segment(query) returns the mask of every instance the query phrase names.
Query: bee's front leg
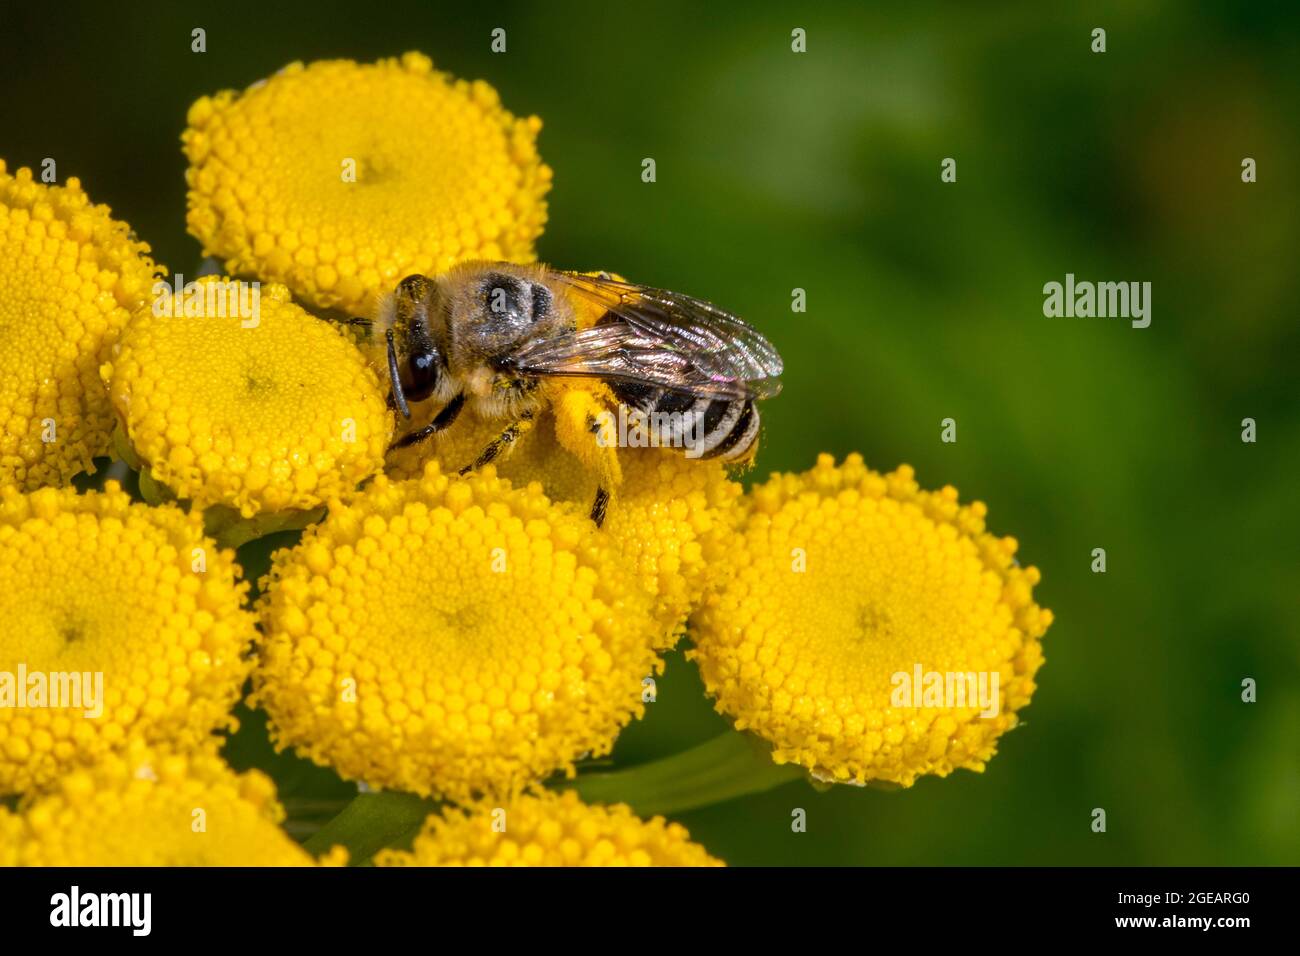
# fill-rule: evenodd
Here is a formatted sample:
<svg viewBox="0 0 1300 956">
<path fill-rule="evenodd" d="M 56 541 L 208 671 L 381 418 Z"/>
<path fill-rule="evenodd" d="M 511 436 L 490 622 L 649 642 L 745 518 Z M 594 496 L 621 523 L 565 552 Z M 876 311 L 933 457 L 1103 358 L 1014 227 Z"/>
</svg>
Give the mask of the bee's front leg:
<svg viewBox="0 0 1300 956">
<path fill-rule="evenodd" d="M 458 417 L 466 401 L 465 394 L 461 392 L 443 407 L 430 423 L 401 437 L 389 446 L 388 451 L 407 447 L 423 441 L 450 426 Z"/>
<path fill-rule="evenodd" d="M 460 469 L 459 474 L 465 475 L 494 461 L 505 451 L 512 447 L 515 442 L 532 428 L 535 415 L 533 410 L 526 410 L 520 414 L 519 418 L 505 429 L 485 447 L 473 463 Z"/>
</svg>

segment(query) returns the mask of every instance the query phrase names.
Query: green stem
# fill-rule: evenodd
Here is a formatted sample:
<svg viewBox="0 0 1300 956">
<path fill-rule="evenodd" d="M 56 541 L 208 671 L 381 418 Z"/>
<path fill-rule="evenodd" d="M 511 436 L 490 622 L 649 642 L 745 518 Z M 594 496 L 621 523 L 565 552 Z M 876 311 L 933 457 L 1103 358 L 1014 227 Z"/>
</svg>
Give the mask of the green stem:
<svg viewBox="0 0 1300 956">
<path fill-rule="evenodd" d="M 775 765 L 765 744 L 740 732 L 728 731 L 702 744 L 672 756 L 623 770 L 585 774 L 553 784 L 554 790 L 574 789 L 583 800 L 594 803 L 626 803 L 644 817 L 678 813 L 766 791 L 794 780 L 806 779 L 805 771 L 794 765 Z M 336 816 L 302 844 L 316 856 L 338 844 L 347 847 L 352 865 L 367 863 L 376 852 L 386 847 L 407 847 L 429 814 L 438 808 L 434 801 L 395 791 L 359 794 Z"/>
<path fill-rule="evenodd" d="M 309 510 L 297 510 L 258 514 L 245 520 L 236 509 L 221 505 L 213 505 L 204 512 L 205 533 L 214 539 L 220 547 L 237 549 L 248 542 L 276 532 L 291 530 L 302 530 L 323 518 L 326 510 L 324 506 Z"/>
<path fill-rule="evenodd" d="M 779 765 L 773 762 L 768 748 L 758 740 L 734 731 L 728 731 L 700 745 L 672 756 L 624 770 L 587 774 L 557 784 L 556 789 L 574 789 L 586 801 L 596 803 L 627 803 L 640 815 L 674 814 L 769 790 L 794 780 L 806 779 L 805 771 L 793 764 Z"/>
<path fill-rule="evenodd" d="M 434 801 L 395 791 L 359 794 L 335 817 L 303 843 L 304 848 L 314 855 L 323 854 L 336 844 L 348 848 L 350 865 L 367 863 L 375 853 L 386 848 L 408 846 L 428 816 L 438 806 Z"/>
</svg>

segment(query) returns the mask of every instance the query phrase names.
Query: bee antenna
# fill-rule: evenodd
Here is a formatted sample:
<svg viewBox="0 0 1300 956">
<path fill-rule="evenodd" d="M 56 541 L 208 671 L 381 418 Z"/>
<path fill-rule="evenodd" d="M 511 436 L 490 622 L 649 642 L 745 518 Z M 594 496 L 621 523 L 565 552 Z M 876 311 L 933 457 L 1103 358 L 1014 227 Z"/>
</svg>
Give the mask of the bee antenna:
<svg viewBox="0 0 1300 956">
<path fill-rule="evenodd" d="M 388 362 L 392 392 L 398 407 L 406 419 L 411 419 L 411 413 L 402 389 L 395 348 L 393 331 L 389 329 L 386 333 Z"/>
</svg>

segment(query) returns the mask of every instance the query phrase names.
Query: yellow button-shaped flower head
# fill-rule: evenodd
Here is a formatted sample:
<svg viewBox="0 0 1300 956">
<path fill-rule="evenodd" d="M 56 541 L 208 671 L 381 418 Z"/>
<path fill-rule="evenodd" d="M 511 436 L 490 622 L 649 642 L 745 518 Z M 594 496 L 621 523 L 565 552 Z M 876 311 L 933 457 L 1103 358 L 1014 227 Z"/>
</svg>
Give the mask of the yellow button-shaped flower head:
<svg viewBox="0 0 1300 956">
<path fill-rule="evenodd" d="M 291 65 L 240 94 L 229 91 L 202 98 L 191 107 L 183 139 L 189 163 L 189 229 L 211 254 L 225 258 L 229 271 L 287 283 L 297 296 L 317 306 L 368 314 L 375 293 L 388 291 L 410 273 L 434 274 L 467 259 L 533 261 L 533 244 L 544 224 L 551 170 L 538 159 L 535 141 L 542 122 L 535 117 L 517 119 L 503 109 L 495 91 L 487 83 L 459 81 L 433 69 L 427 56 L 411 53 L 369 65 L 343 60 Z"/>
<path fill-rule="evenodd" d="M 945 775 L 957 767 L 982 770 L 1002 733 L 1017 724 L 1017 712 L 1029 702 L 1042 656 L 1040 640 L 1052 617 L 1031 600 L 1040 572 L 1015 563 L 1016 541 L 986 534 L 982 503 L 961 506 L 952 486 L 937 492 L 920 491 L 907 465 L 886 476 L 870 471 L 856 454 L 839 467 L 825 454 L 809 473 L 777 475 L 751 492 L 740 544 L 724 582 L 696 619 L 694 656 L 718 709 L 771 742 L 778 763 L 794 762 L 822 779 L 845 782 L 885 781 L 908 786 L 921 774 Z"/>
<path fill-rule="evenodd" d="M 688 616 L 704 599 L 725 567 L 735 538 L 731 521 L 742 491 L 741 485 L 729 478 L 722 463 L 687 459 L 677 449 L 627 449 L 618 452 L 623 479 L 609 508 L 602 530 L 638 572 L 643 587 L 652 595 L 660 628 L 658 642 L 661 648 L 671 647 L 685 630 Z M 533 448 L 542 455 L 532 459 L 537 468 L 529 469 L 530 455 L 521 455 L 518 462 L 507 461 L 502 470 L 517 481 L 529 478 L 541 481 L 549 493 L 586 514 L 596 489 L 595 476 L 558 448 L 536 441 Z"/>
<path fill-rule="evenodd" d="M 147 256 L 148 247 L 134 238 L 126 224 L 112 220 L 108 207 L 91 203 L 75 177 L 64 186 L 49 186 L 34 182 L 30 169 L 20 169 L 11 177 L 0 160 L 0 338 L 0 485 L 32 490 L 45 485 L 63 485 L 75 474 L 91 467 L 91 458 L 108 454 L 114 419 L 97 369 L 134 308 L 145 301 L 158 269 Z"/>
<path fill-rule="evenodd" d="M 136 739 L 193 748 L 210 739 L 213 730 L 233 725 L 230 711 L 252 666 L 246 656 L 255 635 L 253 615 L 240 607 L 248 585 L 237 581 L 232 552 L 220 550 L 202 534 L 201 518 L 172 506 L 153 508 L 134 503 L 111 481 L 106 491 L 79 496 L 71 489 L 41 489 L 26 496 L 12 489 L 0 490 L 0 795 L 42 786 L 73 767 L 94 760 Z"/>
<path fill-rule="evenodd" d="M 186 754 L 134 745 L 121 754 L 110 755 L 96 765 L 70 773 L 45 792 L 28 795 L 15 813 L 0 807 L 0 866 L 308 866 L 315 861 L 278 826 L 285 816 L 270 779 L 256 769 L 236 775 L 209 747 Z M 325 860 L 332 863 L 345 862 L 345 851 L 336 847 Z"/>
<path fill-rule="evenodd" d="M 238 509 L 244 516 L 307 509 L 351 495 L 360 482 L 380 470 L 393 423 L 377 376 L 359 349 L 332 326 L 294 305 L 284 285 L 249 286 L 210 276 L 176 295 L 163 293 L 153 305 L 134 316 L 102 372 L 131 449 L 154 478 L 201 507 L 220 504 Z"/>
<path fill-rule="evenodd" d="M 444 814 L 431 816 L 409 852 L 384 851 L 375 858 L 379 866 L 532 866 L 565 867 L 629 866 L 686 867 L 725 865 L 692 840 L 684 827 L 657 816 L 648 821 L 638 818 L 627 805 L 585 805 L 572 790 L 559 795 L 544 791 L 538 794 L 521 795 L 501 808 L 484 803 L 469 809 L 448 809 Z"/>
<path fill-rule="evenodd" d="M 729 478 L 725 467 L 717 461 L 686 458 L 679 448 L 620 448 L 617 453 L 623 480 L 614 493 L 601 531 L 635 568 L 642 586 L 651 594 L 660 628 L 657 644 L 661 649 L 672 646 L 683 632 L 689 613 L 702 601 L 729 557 L 734 533 L 732 525 L 742 486 Z M 497 464 L 498 473 L 520 486 L 538 480 L 549 497 L 584 515 L 589 513 L 599 477 L 561 447 L 555 437 L 555 416 L 547 411 Z M 500 422 L 481 422 L 464 412 L 456 425 L 426 443 L 389 455 L 389 474 L 414 474 L 428 455 L 436 459 L 446 471 L 454 471 L 473 461 L 488 441 L 501 431 Z"/>
<path fill-rule="evenodd" d="M 261 608 L 265 644 L 255 678 L 255 699 L 267 709 L 273 739 L 368 784 L 458 799 L 509 793 L 560 769 L 569 770 L 581 755 L 608 753 L 620 728 L 643 711 L 640 682 L 660 666 L 653 649 L 656 628 L 647 598 L 632 572 L 587 519 L 551 503 L 536 484 L 515 490 L 490 467 L 465 479 L 444 474 L 432 462 L 421 478 L 396 483 L 379 476 L 351 506 L 336 508 L 292 550 L 277 553 Z"/>
</svg>

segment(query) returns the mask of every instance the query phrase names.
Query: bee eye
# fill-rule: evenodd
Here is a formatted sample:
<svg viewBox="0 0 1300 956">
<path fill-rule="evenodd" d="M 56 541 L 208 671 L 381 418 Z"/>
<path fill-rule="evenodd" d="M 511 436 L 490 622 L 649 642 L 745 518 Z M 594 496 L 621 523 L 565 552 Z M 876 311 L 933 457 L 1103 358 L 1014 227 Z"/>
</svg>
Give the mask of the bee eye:
<svg viewBox="0 0 1300 956">
<path fill-rule="evenodd" d="M 409 382 L 403 381 L 403 392 L 409 401 L 419 401 L 429 397 L 438 385 L 441 363 L 438 351 L 430 346 L 423 346 L 412 349 L 409 354 L 407 368 Z"/>
</svg>

